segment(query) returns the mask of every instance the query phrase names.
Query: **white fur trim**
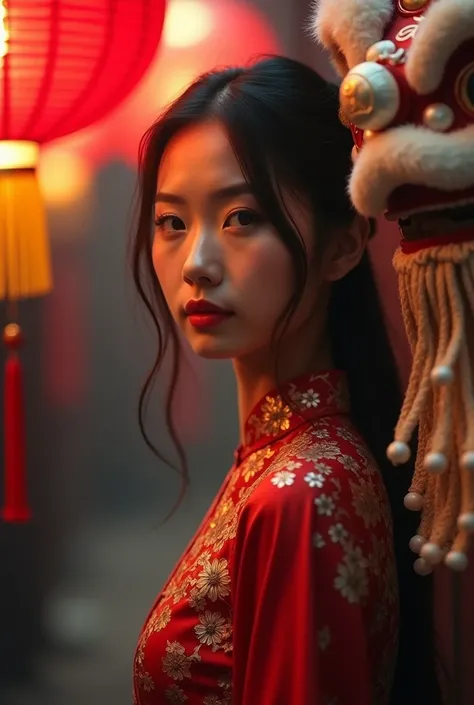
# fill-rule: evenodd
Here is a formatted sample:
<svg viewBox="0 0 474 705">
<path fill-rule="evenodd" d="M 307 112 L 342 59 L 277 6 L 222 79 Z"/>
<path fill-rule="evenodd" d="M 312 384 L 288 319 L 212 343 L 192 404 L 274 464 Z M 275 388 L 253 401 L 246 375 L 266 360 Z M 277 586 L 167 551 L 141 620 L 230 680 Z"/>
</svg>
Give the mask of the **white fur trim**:
<svg viewBox="0 0 474 705">
<path fill-rule="evenodd" d="M 349 192 L 355 208 L 366 217 L 376 217 L 382 214 L 387 206 L 387 199 L 394 189 L 404 184 L 421 185 L 449 192 L 474 186 L 474 125 L 455 132 L 443 134 L 435 133 L 423 127 L 404 125 L 374 136 L 362 148 L 354 165 L 349 184 Z"/>
<path fill-rule="evenodd" d="M 314 38 L 324 45 L 329 50 L 333 64 L 339 73 L 343 76 L 356 65 L 364 61 L 367 49 L 373 44 L 383 38 L 384 30 L 393 13 L 393 5 L 392 0 L 313 0 L 313 6 L 310 22 L 310 29 Z"/>
<path fill-rule="evenodd" d="M 442 80 L 446 64 L 455 49 L 463 42 L 474 37 L 474 0 L 436 0 L 428 9 L 419 27 L 408 54 L 405 69 L 406 78 L 411 87 L 419 94 L 426 95 L 436 90 Z"/>
</svg>

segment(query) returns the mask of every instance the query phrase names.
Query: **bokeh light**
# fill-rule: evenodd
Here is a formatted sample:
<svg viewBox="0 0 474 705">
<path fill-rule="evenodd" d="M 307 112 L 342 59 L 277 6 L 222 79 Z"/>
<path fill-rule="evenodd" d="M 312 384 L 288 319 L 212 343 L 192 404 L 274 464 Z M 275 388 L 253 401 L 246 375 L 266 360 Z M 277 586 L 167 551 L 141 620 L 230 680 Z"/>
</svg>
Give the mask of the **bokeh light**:
<svg viewBox="0 0 474 705">
<path fill-rule="evenodd" d="M 55 207 L 69 206 L 82 199 L 86 198 L 91 188 L 92 178 L 92 170 L 84 157 L 78 152 L 68 148 L 52 146 L 41 152 L 38 173 L 41 191 L 46 204 Z"/>
</svg>

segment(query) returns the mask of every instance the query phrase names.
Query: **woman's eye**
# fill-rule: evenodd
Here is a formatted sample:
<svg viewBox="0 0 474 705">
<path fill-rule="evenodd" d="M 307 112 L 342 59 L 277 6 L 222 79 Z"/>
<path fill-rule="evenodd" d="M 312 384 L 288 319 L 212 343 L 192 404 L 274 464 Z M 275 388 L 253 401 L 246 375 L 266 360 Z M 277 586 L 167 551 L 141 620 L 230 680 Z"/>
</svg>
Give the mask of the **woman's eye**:
<svg viewBox="0 0 474 705">
<path fill-rule="evenodd" d="M 243 228 L 251 226 L 257 224 L 259 220 L 259 215 L 255 212 L 251 210 L 247 209 L 240 209 L 231 213 L 227 218 L 224 224 L 224 228 Z"/>
<path fill-rule="evenodd" d="M 169 215 L 164 214 L 155 218 L 155 226 L 159 229 L 166 231 L 178 232 L 186 229 L 186 226 L 182 219 L 177 216 L 168 214 Z"/>
</svg>

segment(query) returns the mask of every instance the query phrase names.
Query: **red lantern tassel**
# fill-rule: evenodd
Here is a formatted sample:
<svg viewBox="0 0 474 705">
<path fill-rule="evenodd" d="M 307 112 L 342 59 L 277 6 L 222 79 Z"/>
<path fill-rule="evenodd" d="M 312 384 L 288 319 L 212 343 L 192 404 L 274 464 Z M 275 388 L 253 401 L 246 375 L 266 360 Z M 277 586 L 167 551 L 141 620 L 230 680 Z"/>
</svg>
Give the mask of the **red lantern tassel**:
<svg viewBox="0 0 474 705">
<path fill-rule="evenodd" d="M 21 328 L 16 324 L 8 324 L 4 331 L 4 342 L 9 352 L 5 367 L 4 405 L 5 481 L 4 503 L 2 515 L 6 522 L 25 522 L 31 518 L 31 512 L 27 500 L 25 436 L 25 425 L 23 401 L 23 378 L 21 362 L 18 353 L 22 340 Z"/>
</svg>

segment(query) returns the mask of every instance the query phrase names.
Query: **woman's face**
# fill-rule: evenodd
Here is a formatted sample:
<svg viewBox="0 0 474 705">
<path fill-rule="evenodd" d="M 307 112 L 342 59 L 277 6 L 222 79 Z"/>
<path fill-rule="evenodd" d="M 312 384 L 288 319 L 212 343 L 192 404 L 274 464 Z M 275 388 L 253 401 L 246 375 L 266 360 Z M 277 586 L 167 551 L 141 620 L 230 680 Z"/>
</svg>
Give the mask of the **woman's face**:
<svg viewBox="0 0 474 705">
<path fill-rule="evenodd" d="M 286 248 L 260 210 L 249 189 L 223 127 L 218 122 L 207 122 L 180 132 L 167 147 L 158 173 L 153 250 L 154 268 L 171 313 L 196 353 L 206 358 L 241 358 L 268 347 L 278 318 L 288 303 L 294 288 L 292 261 Z M 291 325 L 292 329 L 309 324 L 317 294 L 317 285 L 309 285 Z M 299 208 L 292 214 L 304 238 L 309 260 L 314 248 L 309 219 Z"/>
</svg>

